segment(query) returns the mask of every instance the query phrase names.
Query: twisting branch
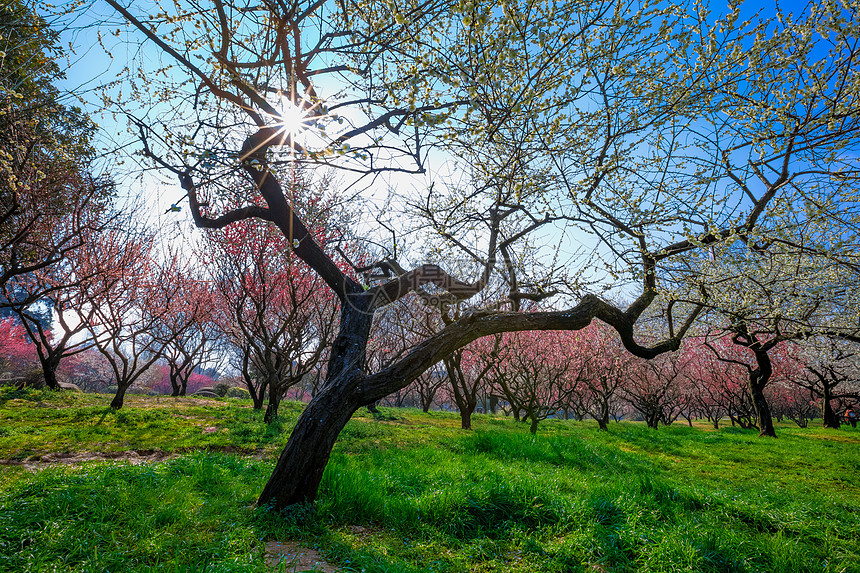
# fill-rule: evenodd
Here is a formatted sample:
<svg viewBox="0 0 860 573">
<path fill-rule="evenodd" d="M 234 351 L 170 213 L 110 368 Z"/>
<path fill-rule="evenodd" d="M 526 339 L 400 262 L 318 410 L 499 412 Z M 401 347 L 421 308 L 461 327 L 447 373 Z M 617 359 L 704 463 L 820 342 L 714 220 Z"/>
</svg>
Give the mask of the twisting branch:
<svg viewBox="0 0 860 573">
<path fill-rule="evenodd" d="M 267 212 L 270 216 L 270 221 L 274 222 L 288 240 L 293 252 L 321 276 L 326 283 L 343 302 L 348 296 L 363 292 L 362 287 L 348 276 L 344 274 L 334 261 L 314 239 L 301 219 L 289 203 L 279 182 L 266 167 L 265 156 L 269 146 L 276 143 L 269 128 L 264 128 L 246 139 L 241 154 L 243 167 L 253 180 L 268 206 Z"/>
<path fill-rule="evenodd" d="M 220 229 L 241 220 L 257 218 L 272 222 L 274 221 L 269 210 L 261 206 L 250 205 L 232 210 L 215 218 L 211 218 L 202 214 L 196 188 L 189 173 L 184 173 L 179 176 L 181 187 L 187 192 L 191 214 L 196 226 L 201 228 Z"/>
<path fill-rule="evenodd" d="M 454 278 L 436 264 L 425 264 L 402 275 L 393 280 L 372 288 L 367 292 L 372 298 L 374 307 L 378 308 L 400 299 L 410 292 L 418 292 L 423 286 L 432 284 L 443 290 L 455 302 L 467 300 L 482 290 L 485 286 L 482 279 L 475 283 L 467 283 Z"/>
<path fill-rule="evenodd" d="M 638 357 L 649 359 L 678 349 L 686 332 L 687 325 L 674 336 L 649 347 L 639 345 L 633 337 L 633 325 L 626 317 L 625 312 L 593 295 L 587 295 L 574 307 L 568 310 L 525 313 L 515 312 L 475 311 L 448 325 L 435 335 L 429 337 L 415 347 L 398 362 L 363 379 L 358 388 L 370 403 L 404 386 L 434 364 L 471 342 L 483 336 L 501 333 L 534 330 L 580 330 L 588 326 L 595 317 L 607 323 L 617 331 L 626 349 Z"/>
</svg>

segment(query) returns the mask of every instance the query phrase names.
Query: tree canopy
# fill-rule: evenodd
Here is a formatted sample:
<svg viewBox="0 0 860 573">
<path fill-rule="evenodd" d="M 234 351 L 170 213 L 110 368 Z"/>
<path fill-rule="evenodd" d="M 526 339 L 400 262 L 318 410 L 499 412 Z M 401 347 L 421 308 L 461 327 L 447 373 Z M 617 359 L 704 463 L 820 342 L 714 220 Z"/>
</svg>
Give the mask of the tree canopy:
<svg viewBox="0 0 860 573">
<path fill-rule="evenodd" d="M 80 109 L 65 104 L 55 84 L 64 76 L 56 60 L 59 54 L 58 33 L 50 28 L 28 1 L 13 0 L 0 6 L 0 286 L 3 290 L 3 301 L 0 306 L 26 305 L 38 299 L 45 290 L 36 288 L 28 276 L 35 271 L 46 270 L 63 259 L 69 251 L 81 245 L 85 234 L 103 225 L 102 211 L 108 206 L 113 193 L 113 183 L 106 178 L 94 176 L 91 168 L 95 153 L 92 140 L 96 125 Z"/>
</svg>

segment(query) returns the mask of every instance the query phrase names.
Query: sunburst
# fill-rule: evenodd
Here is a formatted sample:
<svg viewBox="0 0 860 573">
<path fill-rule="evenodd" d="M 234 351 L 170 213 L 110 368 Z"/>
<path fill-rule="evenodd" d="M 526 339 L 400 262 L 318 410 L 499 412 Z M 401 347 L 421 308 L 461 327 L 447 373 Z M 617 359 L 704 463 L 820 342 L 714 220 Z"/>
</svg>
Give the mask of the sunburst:
<svg viewBox="0 0 860 573">
<path fill-rule="evenodd" d="M 313 112 L 313 108 L 306 105 L 305 100 L 301 100 L 298 104 L 294 103 L 286 96 L 281 96 L 279 103 L 279 114 L 276 119 L 280 130 L 294 138 L 300 135 L 308 129 L 309 125 L 309 120 Z"/>
</svg>

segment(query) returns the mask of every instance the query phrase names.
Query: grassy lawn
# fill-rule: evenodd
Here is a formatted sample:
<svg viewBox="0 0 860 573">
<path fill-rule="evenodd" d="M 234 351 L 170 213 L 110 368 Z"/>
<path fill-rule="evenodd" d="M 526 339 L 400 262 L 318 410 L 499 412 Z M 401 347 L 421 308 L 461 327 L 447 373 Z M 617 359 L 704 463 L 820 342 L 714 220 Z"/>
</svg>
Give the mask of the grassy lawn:
<svg viewBox="0 0 860 573">
<path fill-rule="evenodd" d="M 383 415 L 359 414 L 346 428 L 327 469 L 317 504 L 277 513 L 253 506 L 302 405 L 284 403 L 281 423 L 267 427 L 245 401 L 131 397 L 120 413 L 108 410 L 109 396 L 0 391 L 0 489 L 0 571 L 265 571 L 264 548 L 267 541 L 295 541 L 318 550 L 341 571 L 669 572 L 673 571 L 754 572 L 860 572 L 860 429 L 826 430 L 779 425 L 777 440 L 757 438 L 755 431 L 674 425 L 654 432 L 636 423 L 611 424 L 609 432 L 598 432 L 596 424 L 547 420 L 535 436 L 508 418 L 476 415 L 474 432 L 461 431 L 457 414 L 383 409 Z M 163 452 L 162 461 L 137 463 L 120 458 L 73 464 L 37 464 L 55 453 L 120 455 L 127 450 Z M 303 570 L 281 564 L 281 571 Z"/>
</svg>

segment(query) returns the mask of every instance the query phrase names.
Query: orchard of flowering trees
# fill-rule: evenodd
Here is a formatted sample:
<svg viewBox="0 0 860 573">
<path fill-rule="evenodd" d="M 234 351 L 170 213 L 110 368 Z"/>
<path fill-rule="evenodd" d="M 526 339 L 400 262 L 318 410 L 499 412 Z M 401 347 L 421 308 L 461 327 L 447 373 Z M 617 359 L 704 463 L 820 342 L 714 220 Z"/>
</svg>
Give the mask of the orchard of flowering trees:
<svg viewBox="0 0 860 573">
<path fill-rule="evenodd" d="M 466 429 L 475 411 L 500 411 L 526 422 L 533 433 L 546 417 L 593 418 L 601 429 L 618 419 L 642 419 L 651 427 L 697 418 L 749 427 L 774 437 L 773 417 L 805 423 L 817 414 L 831 427 L 858 396 L 854 345 L 860 334 L 857 282 L 860 79 L 855 69 L 860 43 L 860 7 L 851 2 L 812 3 L 788 13 L 775 4 L 755 13 L 749 6 L 667 2 L 554 0 L 490 3 L 297 0 L 255 3 L 227 0 L 153 2 L 144 9 L 124 0 L 105 0 L 98 40 L 123 66 L 100 93 L 106 112 L 127 119 L 138 169 L 169 178 L 177 191 L 173 211 L 186 209 L 200 234 L 168 249 L 143 214 L 114 199 L 117 189 L 108 176 L 96 176 L 95 126 L 82 111 L 59 102 L 56 33 L 21 0 L 3 8 L 4 59 L 0 58 L 4 184 L 0 216 L 0 287 L 18 322 L 4 322 L 6 368 L 37 357 L 50 387 L 67 360 L 95 357 L 120 409 L 126 391 L 165 371 L 174 395 L 186 393 L 196 368 L 219 365 L 239 373 L 255 404 L 271 420 L 292 387 L 310 396 L 258 502 L 279 507 L 314 499 L 335 441 L 355 411 L 379 403 L 456 408 Z M 39 7 L 54 23 L 75 25 L 78 6 Z"/>
<path fill-rule="evenodd" d="M 679 421 L 692 425 L 693 420 L 707 420 L 717 430 L 721 423 L 759 429 L 761 424 L 748 387 L 748 374 L 755 366 L 755 357 L 726 339 L 712 336 L 688 336 L 681 350 L 650 360 L 638 359 L 625 350 L 614 332 L 597 322 L 578 332 L 532 332 L 484 338 L 465 347 L 451 359 L 458 367 L 454 378 L 438 377 L 433 398 L 435 408 L 460 411 L 464 428 L 471 428 L 470 410 L 462 405 L 463 389 L 467 387 L 480 411 L 506 414 L 528 424 L 534 434 L 540 421 L 548 417 L 579 420 L 594 419 L 603 430 L 613 421 L 641 420 L 654 429 Z M 771 356 L 774 372 L 764 392 L 772 413 L 779 421 L 789 420 L 804 428 L 815 418 L 826 426 L 839 428 L 840 421 L 834 412 L 843 412 L 860 398 L 860 365 L 854 357 L 852 345 L 823 339 L 787 346 Z M 382 400 L 382 405 L 422 407 L 429 380 L 419 378 L 401 391 Z"/>
</svg>

